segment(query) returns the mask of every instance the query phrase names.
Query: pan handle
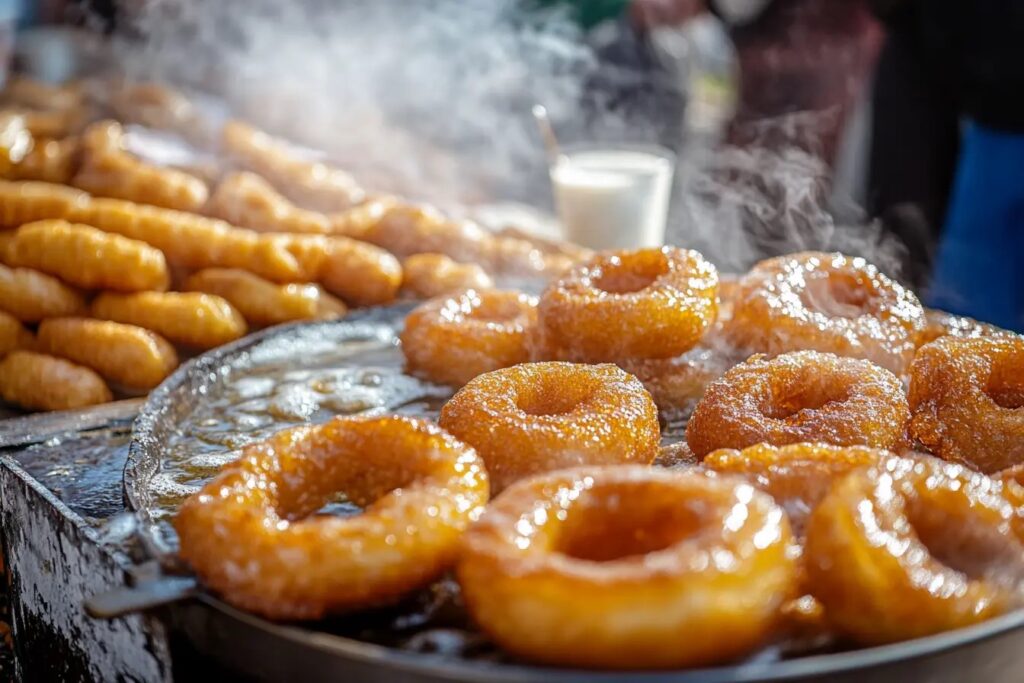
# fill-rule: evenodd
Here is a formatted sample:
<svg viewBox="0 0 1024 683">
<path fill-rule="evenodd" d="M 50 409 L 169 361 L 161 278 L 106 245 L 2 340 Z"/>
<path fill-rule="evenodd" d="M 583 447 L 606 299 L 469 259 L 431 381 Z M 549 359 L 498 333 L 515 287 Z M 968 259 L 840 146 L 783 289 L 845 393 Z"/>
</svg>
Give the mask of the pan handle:
<svg viewBox="0 0 1024 683">
<path fill-rule="evenodd" d="M 111 619 L 188 599 L 197 595 L 197 583 L 193 577 L 162 577 L 155 579 L 141 582 L 133 586 L 122 586 L 88 597 L 84 602 L 85 611 L 93 618 Z"/>
</svg>

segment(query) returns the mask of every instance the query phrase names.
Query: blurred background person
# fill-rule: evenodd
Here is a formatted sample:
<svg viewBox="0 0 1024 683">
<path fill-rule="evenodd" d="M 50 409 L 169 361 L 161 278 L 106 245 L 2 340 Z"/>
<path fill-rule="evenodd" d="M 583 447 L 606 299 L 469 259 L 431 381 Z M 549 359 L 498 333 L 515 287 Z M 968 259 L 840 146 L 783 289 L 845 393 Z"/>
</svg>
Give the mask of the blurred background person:
<svg viewBox="0 0 1024 683">
<path fill-rule="evenodd" d="M 738 86 L 737 109 L 727 138 L 735 145 L 766 144 L 760 122 L 802 112 L 815 112 L 817 116 L 805 117 L 806 128 L 799 127 L 785 136 L 784 144 L 796 144 L 815 154 L 830 166 L 835 160 L 840 136 L 871 72 L 881 39 L 881 32 L 866 3 L 860 0 L 842 0 L 827 2 L 816 0 L 710 0 L 710 8 L 727 23 L 738 59 Z"/>
<path fill-rule="evenodd" d="M 871 189 L 873 211 L 896 231 L 903 231 L 919 259 L 929 262 L 933 243 L 938 240 L 927 298 L 928 305 L 992 322 L 1012 330 L 1024 330 L 1024 273 L 1018 260 L 1024 246 L 1024 3 L 1014 0 L 877 0 L 874 7 L 890 28 L 889 39 L 876 74 Z"/>
<path fill-rule="evenodd" d="M 988 321 L 1009 329 L 1024 330 L 1024 270 L 1019 259 L 1024 252 L 1024 4 L 1016 0 L 975 0 L 969 4 L 952 0 L 930 0 L 922 12 L 932 57 L 947 70 L 963 122 L 959 160 L 928 297 L 928 304 Z"/>
<path fill-rule="evenodd" d="M 882 221 L 884 229 L 896 235 L 909 248 L 903 274 L 913 286 L 920 288 L 927 286 L 946 211 L 956 165 L 960 136 L 959 110 L 950 70 L 941 46 L 941 36 L 932 34 L 927 25 L 928 0 L 872 0 L 872 9 L 885 26 L 886 34 L 875 72 L 872 92 L 869 155 L 865 200 L 868 217 Z"/>
</svg>

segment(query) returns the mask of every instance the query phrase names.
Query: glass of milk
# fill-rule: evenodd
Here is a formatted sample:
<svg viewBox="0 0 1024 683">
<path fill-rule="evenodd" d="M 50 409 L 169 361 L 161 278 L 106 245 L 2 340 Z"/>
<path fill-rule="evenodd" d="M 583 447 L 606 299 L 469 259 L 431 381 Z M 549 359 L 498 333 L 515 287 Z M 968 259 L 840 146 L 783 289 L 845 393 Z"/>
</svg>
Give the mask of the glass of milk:
<svg viewBox="0 0 1024 683">
<path fill-rule="evenodd" d="M 655 247 L 663 245 L 676 156 L 669 150 L 661 147 L 636 145 L 618 146 L 577 146 L 566 148 L 550 169 L 557 211 L 567 240 L 594 249 Z"/>
</svg>

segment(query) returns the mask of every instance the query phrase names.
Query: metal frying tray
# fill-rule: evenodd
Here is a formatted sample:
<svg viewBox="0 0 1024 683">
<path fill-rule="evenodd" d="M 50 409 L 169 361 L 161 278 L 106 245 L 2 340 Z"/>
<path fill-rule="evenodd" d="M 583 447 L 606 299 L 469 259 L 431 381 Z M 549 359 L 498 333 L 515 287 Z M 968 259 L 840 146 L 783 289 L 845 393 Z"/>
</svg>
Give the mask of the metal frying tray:
<svg viewBox="0 0 1024 683">
<path fill-rule="evenodd" d="M 410 652 L 340 636 L 318 628 L 318 624 L 290 625 L 274 623 L 240 611 L 199 590 L 185 591 L 186 598 L 166 605 L 166 618 L 178 633 L 190 641 L 196 649 L 234 671 L 261 680 L 335 680 L 436 682 L 481 680 L 518 682 L 643 681 L 672 681 L 678 683 L 715 683 L 731 681 L 925 681 L 934 682 L 987 681 L 1020 681 L 1024 665 L 1024 609 L 972 627 L 894 645 L 775 661 L 756 659 L 732 666 L 684 671 L 610 673 L 536 667 L 528 665 Z M 301 366 L 309 338 L 338 344 L 375 326 L 392 330 L 400 325 L 410 307 L 400 306 L 359 312 L 343 320 L 294 325 L 269 329 L 196 358 L 183 366 L 149 396 L 135 424 L 124 480 L 126 503 L 140 515 L 140 534 L 147 554 L 174 572 L 173 543 L 167 536 L 166 526 L 155 523 L 149 514 L 151 502 L 148 485 L 160 470 L 168 438 L 181 418 L 231 374 L 229 368 L 254 364 L 267 347 L 294 353 L 296 366 Z"/>
</svg>

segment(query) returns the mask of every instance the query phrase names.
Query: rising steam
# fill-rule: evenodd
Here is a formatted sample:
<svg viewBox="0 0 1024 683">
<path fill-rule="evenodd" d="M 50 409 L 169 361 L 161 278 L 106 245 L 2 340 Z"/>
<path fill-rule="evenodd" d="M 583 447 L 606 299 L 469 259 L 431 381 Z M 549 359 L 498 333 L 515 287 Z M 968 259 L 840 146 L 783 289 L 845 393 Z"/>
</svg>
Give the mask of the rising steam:
<svg viewBox="0 0 1024 683">
<path fill-rule="evenodd" d="M 326 0 L 149 0 L 122 30 L 120 63 L 127 77 L 139 80 L 163 80 L 217 95 L 235 112 L 272 131 L 329 154 L 373 190 L 392 191 L 445 206 L 512 199 L 546 207 L 551 205 L 544 155 L 529 113 L 532 103 L 544 103 L 562 133 L 576 139 L 592 139 L 611 129 L 641 142 L 654 138 L 648 124 L 609 110 L 584 122 L 579 102 L 598 67 L 595 54 L 568 16 L 555 12 L 524 14 L 524 0 L 431 0 L 351 0 L 343 3 Z M 669 232 L 670 241 L 699 249 L 726 271 L 741 271 L 763 256 L 804 249 L 834 249 L 865 256 L 896 276 L 903 246 L 874 227 L 839 227 L 827 210 L 827 168 L 801 136 L 813 135 L 814 121 L 829 112 L 800 114 L 766 122 L 756 132 L 754 146 L 681 154 L 676 196 Z"/>
</svg>

